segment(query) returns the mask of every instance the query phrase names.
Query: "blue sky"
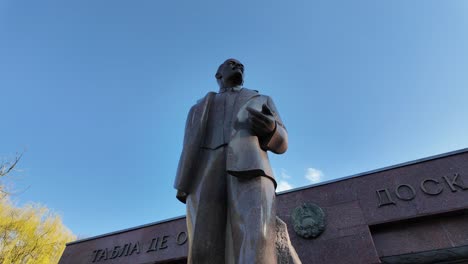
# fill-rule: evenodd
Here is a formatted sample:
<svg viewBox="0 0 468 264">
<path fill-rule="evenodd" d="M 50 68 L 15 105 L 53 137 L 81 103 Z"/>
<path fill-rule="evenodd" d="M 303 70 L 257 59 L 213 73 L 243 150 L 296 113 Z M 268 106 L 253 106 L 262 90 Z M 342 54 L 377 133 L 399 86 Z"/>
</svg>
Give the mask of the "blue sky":
<svg viewBox="0 0 468 264">
<path fill-rule="evenodd" d="M 160 220 L 184 214 L 185 207 L 176 200 L 172 185 L 181 149 L 186 114 L 193 103 L 208 92 L 217 90 L 214 74 L 218 65 L 231 56 L 243 62 L 246 72 L 245 86 L 272 96 L 289 132 L 290 149 L 282 156 L 271 155 L 272 164 L 282 188 L 303 186 L 319 181 L 325 181 L 428 156 L 468 147 L 468 15 L 468 1 L 236 1 L 28 1 L 0 0 L 0 111 L 2 115 L 0 134 L 0 155 L 7 158 L 26 149 L 16 172 L 9 180 L 17 191 L 13 198 L 20 204 L 38 202 L 61 214 L 66 225 L 79 237 L 87 237 Z"/>
</svg>

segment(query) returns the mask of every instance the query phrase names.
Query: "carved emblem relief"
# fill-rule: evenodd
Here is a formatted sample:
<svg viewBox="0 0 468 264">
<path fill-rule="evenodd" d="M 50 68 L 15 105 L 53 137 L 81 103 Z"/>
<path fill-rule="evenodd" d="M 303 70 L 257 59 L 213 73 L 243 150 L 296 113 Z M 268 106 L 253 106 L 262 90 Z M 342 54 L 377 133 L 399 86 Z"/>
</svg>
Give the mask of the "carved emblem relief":
<svg viewBox="0 0 468 264">
<path fill-rule="evenodd" d="M 318 206 L 312 203 L 305 203 L 300 206 L 295 208 L 292 213 L 293 227 L 296 233 L 300 236 L 307 239 L 312 238 L 316 238 L 325 230 L 326 226 L 326 217 L 324 211 Z"/>
</svg>

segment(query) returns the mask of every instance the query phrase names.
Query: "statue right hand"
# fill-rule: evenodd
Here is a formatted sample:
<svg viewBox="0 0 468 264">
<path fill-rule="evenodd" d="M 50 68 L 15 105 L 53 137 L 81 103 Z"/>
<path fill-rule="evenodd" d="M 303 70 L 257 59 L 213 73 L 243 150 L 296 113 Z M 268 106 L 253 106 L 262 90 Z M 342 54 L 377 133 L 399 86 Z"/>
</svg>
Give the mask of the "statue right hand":
<svg viewBox="0 0 468 264">
<path fill-rule="evenodd" d="M 259 138 L 263 138 L 268 137 L 275 131 L 276 127 L 276 122 L 273 116 L 273 114 L 269 107 L 265 104 L 263 104 L 261 112 L 255 109 L 250 107 L 245 108 L 249 113 L 249 120 L 251 127 L 254 132 Z"/>
<path fill-rule="evenodd" d="M 186 203 L 186 201 L 188 194 L 185 192 L 178 190 L 177 191 L 176 198 L 183 203 Z"/>
</svg>

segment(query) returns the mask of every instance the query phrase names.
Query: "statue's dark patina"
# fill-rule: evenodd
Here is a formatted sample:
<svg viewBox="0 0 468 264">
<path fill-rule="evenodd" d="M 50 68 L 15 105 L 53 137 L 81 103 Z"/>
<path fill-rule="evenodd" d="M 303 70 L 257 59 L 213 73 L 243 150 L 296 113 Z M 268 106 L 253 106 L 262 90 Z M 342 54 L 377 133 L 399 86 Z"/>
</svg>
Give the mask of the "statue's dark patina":
<svg viewBox="0 0 468 264">
<path fill-rule="evenodd" d="M 260 94 L 256 91 L 243 88 L 244 67 L 237 59 L 228 59 L 219 67 L 215 76 L 219 85 L 219 93 L 210 92 L 190 109 L 186 124 L 183 150 L 180 159 L 175 184 L 178 199 L 187 204 L 187 223 L 189 238 L 189 248 L 188 263 L 263 263 L 274 264 L 278 262 L 275 245 L 276 233 L 276 213 L 275 194 L 276 182 L 267 155 L 267 150 L 280 154 L 287 150 L 287 132 L 270 97 Z"/>
</svg>

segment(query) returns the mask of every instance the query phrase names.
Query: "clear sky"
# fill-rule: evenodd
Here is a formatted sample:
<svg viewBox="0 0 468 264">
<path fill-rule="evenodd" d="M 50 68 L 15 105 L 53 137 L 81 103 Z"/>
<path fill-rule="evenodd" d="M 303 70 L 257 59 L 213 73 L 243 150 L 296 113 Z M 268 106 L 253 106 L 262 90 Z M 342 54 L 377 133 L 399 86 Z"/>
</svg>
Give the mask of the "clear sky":
<svg viewBox="0 0 468 264">
<path fill-rule="evenodd" d="M 118 1 L 114 0 L 52 1 L 0 0 L 0 153 L 4 158 L 26 150 L 12 180 L 18 193 L 13 197 L 18 203 L 39 202 L 61 214 L 66 225 L 80 237 L 88 237 L 182 215 L 186 208 L 175 199 L 175 191 L 172 186 L 181 149 L 186 115 L 190 107 L 208 92 L 217 90 L 214 74 L 219 64 L 232 56 L 245 64 L 245 86 L 272 96 L 289 132 L 289 151 L 281 156 L 270 155 L 281 189 L 294 188 L 437 154 L 468 147 L 468 1 L 395 0 L 389 1 L 310 0 L 298 1 Z"/>
</svg>

